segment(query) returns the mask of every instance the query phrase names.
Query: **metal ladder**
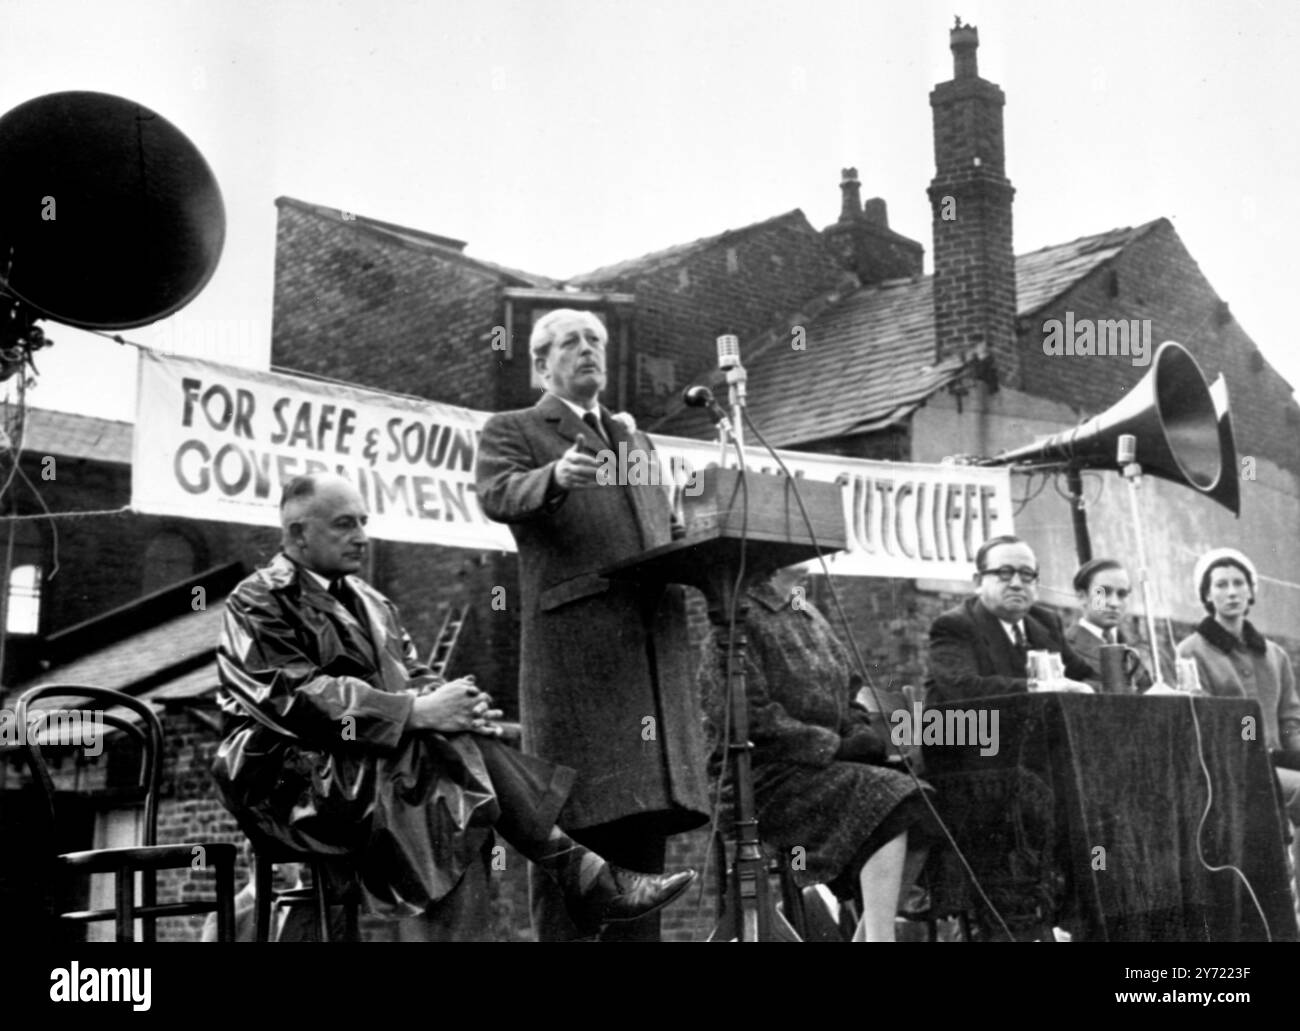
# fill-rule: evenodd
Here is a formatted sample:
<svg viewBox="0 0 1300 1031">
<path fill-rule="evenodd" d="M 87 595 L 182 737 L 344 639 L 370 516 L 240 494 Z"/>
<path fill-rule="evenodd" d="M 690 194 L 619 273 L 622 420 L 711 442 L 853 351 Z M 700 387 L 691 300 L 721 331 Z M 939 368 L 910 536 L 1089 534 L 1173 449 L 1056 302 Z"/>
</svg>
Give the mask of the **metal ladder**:
<svg viewBox="0 0 1300 1031">
<path fill-rule="evenodd" d="M 466 623 L 468 614 L 468 606 L 459 606 L 452 604 L 447 607 L 442 625 L 428 660 L 428 664 L 434 673 L 440 676 L 444 676 L 459 637 Z"/>
</svg>

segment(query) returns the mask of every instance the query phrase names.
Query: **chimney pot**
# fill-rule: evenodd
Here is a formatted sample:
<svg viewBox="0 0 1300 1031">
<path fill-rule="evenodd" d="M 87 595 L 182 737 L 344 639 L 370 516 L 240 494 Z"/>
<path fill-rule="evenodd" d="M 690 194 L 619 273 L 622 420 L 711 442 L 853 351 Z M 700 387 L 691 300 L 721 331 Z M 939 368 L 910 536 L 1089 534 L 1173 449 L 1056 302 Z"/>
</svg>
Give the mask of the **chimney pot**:
<svg viewBox="0 0 1300 1031">
<path fill-rule="evenodd" d="M 970 25 L 964 25 L 958 17 L 954 28 L 950 30 L 950 46 L 954 60 L 954 79 L 978 78 L 977 59 L 976 53 L 979 43 L 977 27 Z"/>
<path fill-rule="evenodd" d="M 856 275 L 861 284 L 866 285 L 898 278 L 908 278 L 922 274 L 924 249 L 920 244 L 889 229 L 886 205 L 881 198 L 872 198 L 863 206 L 860 199 L 860 184 L 857 168 L 842 168 L 841 188 L 843 196 L 842 210 L 838 220 L 823 230 L 824 238 L 845 267 Z"/>
</svg>

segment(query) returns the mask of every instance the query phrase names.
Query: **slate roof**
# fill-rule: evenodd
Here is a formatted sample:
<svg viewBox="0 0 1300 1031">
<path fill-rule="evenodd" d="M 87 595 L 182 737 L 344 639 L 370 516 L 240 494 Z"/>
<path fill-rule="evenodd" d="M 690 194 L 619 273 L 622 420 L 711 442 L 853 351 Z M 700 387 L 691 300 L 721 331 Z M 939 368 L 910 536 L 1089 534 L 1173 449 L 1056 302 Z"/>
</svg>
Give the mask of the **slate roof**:
<svg viewBox="0 0 1300 1031">
<path fill-rule="evenodd" d="M 131 423 L 97 418 L 70 413 L 37 408 L 28 408 L 22 443 L 25 452 L 99 461 L 129 466 L 131 460 L 133 427 Z"/>
<path fill-rule="evenodd" d="M 795 210 L 755 223 L 649 253 L 641 256 L 598 268 L 569 278 L 567 284 L 581 287 L 624 282 L 671 266 L 699 252 L 719 244 L 732 242 L 785 221 L 806 225 L 807 221 L 801 209 Z"/>
<path fill-rule="evenodd" d="M 1016 281 L 1018 314 L 1023 317 L 1033 314 L 1059 297 L 1085 276 L 1108 261 L 1141 236 L 1168 221 L 1159 218 L 1140 226 L 1115 229 L 1034 251 L 1016 258 Z"/>
<path fill-rule="evenodd" d="M 169 668 L 198 662 L 207 652 L 211 660 L 146 693 L 152 699 L 198 694 L 217 686 L 215 651 L 225 607 L 218 603 L 200 611 L 191 611 L 112 643 L 50 670 L 26 684 L 24 688 L 57 683 L 89 684 L 135 694 L 131 687 Z"/>
<path fill-rule="evenodd" d="M 32 687 L 60 684 L 102 686 L 153 703 L 205 695 L 220 686 L 215 656 L 224 610 L 223 600 L 242 576 L 245 568 L 237 562 L 217 566 L 49 636 L 45 643 L 47 658 L 56 665 L 14 689 L 8 697 L 14 699 Z M 68 705 L 68 699 L 54 696 L 37 701 L 34 709 L 58 709 Z M 190 609 L 193 586 L 204 586 L 207 606 L 197 611 Z M 126 710 L 112 709 L 114 713 L 134 721 L 135 717 Z"/>
<path fill-rule="evenodd" d="M 936 391 L 959 376 L 964 364 L 959 357 L 935 365 L 931 276 L 887 282 L 860 289 L 808 324 L 804 350 L 794 350 L 789 336 L 760 351 L 749 362 L 749 413 L 774 446 L 786 446 L 880 429 L 908 415 Z"/>
<path fill-rule="evenodd" d="M 394 244 L 404 249 L 428 254 L 484 271 L 508 281 L 508 285 L 539 288 L 550 288 L 559 285 L 559 280 L 502 265 L 464 254 L 465 241 L 410 228 L 349 212 L 346 218 L 340 209 L 314 204 L 283 195 L 276 200 L 277 206 L 290 206 L 312 214 L 322 219 L 389 244 Z"/>
<path fill-rule="evenodd" d="M 874 284 L 854 291 L 807 321 L 805 350 L 793 350 L 789 334 L 770 335 L 764 342 L 741 342 L 748 373 L 749 413 L 773 446 L 789 447 L 882 429 L 907 417 L 935 393 L 962 375 L 965 365 L 957 356 L 936 364 L 932 299 L 933 277 L 928 275 Z M 1134 228 L 1114 229 L 1016 257 L 1018 315 L 1026 317 L 1045 307 L 1162 220 Z M 663 433 L 700 436 L 705 425 L 701 415 L 680 405 L 652 428 Z M 712 373 L 703 382 L 713 383 Z"/>
<path fill-rule="evenodd" d="M 198 697 L 216 690 L 220 683 L 215 656 L 225 605 L 217 604 L 204 610 L 185 614 L 112 643 L 56 667 L 22 685 L 13 697 L 32 687 L 50 684 L 90 685 L 114 689 L 156 705 L 167 700 Z M 65 730 L 44 728 L 38 737 L 43 745 L 66 744 Z M 32 711 L 66 708 L 69 699 L 54 696 L 36 701 Z M 135 723 L 138 718 L 126 708 L 112 707 L 107 712 Z"/>
</svg>

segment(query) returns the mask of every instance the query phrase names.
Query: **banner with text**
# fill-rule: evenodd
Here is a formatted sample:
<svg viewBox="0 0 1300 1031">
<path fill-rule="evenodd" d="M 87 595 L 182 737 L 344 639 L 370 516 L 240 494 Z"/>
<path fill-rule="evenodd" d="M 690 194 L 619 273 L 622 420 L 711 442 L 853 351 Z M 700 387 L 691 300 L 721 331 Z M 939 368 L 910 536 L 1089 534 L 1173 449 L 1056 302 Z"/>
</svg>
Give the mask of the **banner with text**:
<svg viewBox="0 0 1300 1031">
<path fill-rule="evenodd" d="M 132 478 L 132 509 L 145 513 L 276 527 L 281 485 L 298 474 L 331 469 L 355 483 L 371 512 L 368 531 L 377 538 L 487 550 L 515 550 L 509 529 L 483 516 L 474 492 L 474 468 L 480 428 L 490 413 L 277 373 L 258 371 L 141 350 Z M 987 536 L 1012 532 L 1009 474 L 1005 469 L 881 462 L 785 451 L 780 454 L 795 476 L 842 483 L 851 550 L 834 557 L 831 568 L 835 574 L 961 580 L 970 574 L 975 550 Z M 649 463 L 624 455 L 608 463 L 609 473 L 628 482 L 687 481 L 690 471 L 719 463 L 717 443 L 658 436 L 654 439 L 667 462 Z M 778 472 L 769 455 L 751 445 L 747 465 L 757 471 Z"/>
</svg>

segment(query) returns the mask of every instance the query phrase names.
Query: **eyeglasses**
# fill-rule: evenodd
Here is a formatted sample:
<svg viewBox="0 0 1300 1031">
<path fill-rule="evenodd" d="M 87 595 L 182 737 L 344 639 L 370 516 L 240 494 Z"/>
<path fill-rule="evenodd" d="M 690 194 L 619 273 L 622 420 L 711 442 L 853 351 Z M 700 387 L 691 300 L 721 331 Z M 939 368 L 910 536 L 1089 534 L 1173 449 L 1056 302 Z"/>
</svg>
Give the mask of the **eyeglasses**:
<svg viewBox="0 0 1300 1031">
<path fill-rule="evenodd" d="M 1002 583 L 1011 583 L 1014 577 L 1018 574 L 1023 584 L 1032 584 L 1037 581 L 1039 574 L 1037 570 L 1027 567 L 1002 566 L 995 569 L 980 570 L 980 575 L 996 575 Z"/>
</svg>

